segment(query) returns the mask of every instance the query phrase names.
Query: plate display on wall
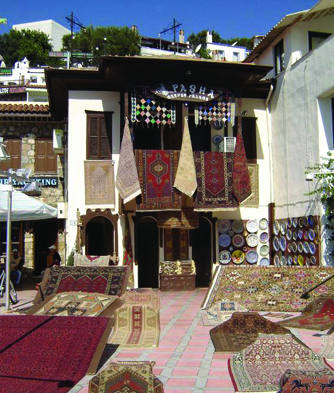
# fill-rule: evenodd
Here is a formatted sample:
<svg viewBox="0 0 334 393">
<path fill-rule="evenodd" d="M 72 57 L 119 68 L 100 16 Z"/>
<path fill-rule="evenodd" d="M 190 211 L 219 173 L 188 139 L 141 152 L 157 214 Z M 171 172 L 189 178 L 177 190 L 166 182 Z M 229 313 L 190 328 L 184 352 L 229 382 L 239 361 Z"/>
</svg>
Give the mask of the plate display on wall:
<svg viewBox="0 0 334 393">
<path fill-rule="evenodd" d="M 281 251 L 285 252 L 284 251 L 286 250 L 286 240 L 284 236 L 280 236 L 279 241 Z"/>
<path fill-rule="evenodd" d="M 309 229 L 308 234 L 309 239 L 312 241 L 314 241 L 315 237 L 315 233 L 313 229 Z"/>
<path fill-rule="evenodd" d="M 247 231 L 250 233 L 256 233 L 258 231 L 258 227 L 259 228 L 257 219 L 254 219 L 247 221 L 246 226 Z"/>
<path fill-rule="evenodd" d="M 315 256 L 311 256 L 310 261 L 311 264 L 314 265 L 316 264 L 316 260 Z"/>
<path fill-rule="evenodd" d="M 303 247 L 304 253 L 310 253 L 310 249 L 309 244 L 306 240 L 303 244 Z"/>
<path fill-rule="evenodd" d="M 292 218 L 292 224 L 295 229 L 298 225 L 298 218 Z"/>
<path fill-rule="evenodd" d="M 301 230 L 298 230 L 298 237 L 300 240 L 303 239 L 303 230 L 299 229 Z"/>
<path fill-rule="evenodd" d="M 251 234 L 247 236 L 246 241 L 248 246 L 251 247 L 256 247 L 258 244 L 258 236 L 254 234 Z"/>
<path fill-rule="evenodd" d="M 280 258 L 280 265 L 282 266 L 286 266 L 287 264 L 287 260 L 283 254 Z"/>
<path fill-rule="evenodd" d="M 309 257 L 305 257 L 305 264 L 306 266 L 310 266 L 311 262 L 310 264 L 310 258 Z"/>
<path fill-rule="evenodd" d="M 245 241 L 244 237 L 240 234 L 235 234 L 232 238 L 232 245 L 235 247 L 240 248 L 244 246 L 245 242 Z"/>
<path fill-rule="evenodd" d="M 273 231 L 276 236 L 279 234 L 280 230 L 280 225 L 278 221 L 276 219 L 273 224 Z"/>
<path fill-rule="evenodd" d="M 234 235 L 234 231 L 232 230 L 230 230 L 226 233 L 231 237 Z"/>
<path fill-rule="evenodd" d="M 262 258 L 260 261 L 260 265 L 263 266 L 269 266 L 270 264 L 270 262 L 268 258 Z"/>
<path fill-rule="evenodd" d="M 280 247 L 279 241 L 278 237 L 274 236 L 273 241 L 273 247 L 276 252 L 279 251 Z"/>
<path fill-rule="evenodd" d="M 308 240 L 308 230 L 304 230 L 303 234 L 303 238 L 304 240 Z"/>
<path fill-rule="evenodd" d="M 298 234 L 297 231 L 294 231 L 292 237 L 295 242 L 298 238 Z"/>
<path fill-rule="evenodd" d="M 290 266 L 293 264 L 293 259 L 291 255 L 289 255 L 287 259 L 287 265 Z"/>
<path fill-rule="evenodd" d="M 281 223 L 280 230 L 282 235 L 285 235 L 286 234 L 287 226 L 286 220 L 283 220 Z"/>
<path fill-rule="evenodd" d="M 267 243 L 269 240 L 269 234 L 266 232 L 262 232 L 259 237 L 260 242 L 263 243 Z"/>
<path fill-rule="evenodd" d="M 292 226 L 292 219 L 290 218 L 287 219 L 287 224 L 288 228 L 291 228 Z"/>
<path fill-rule="evenodd" d="M 234 220 L 232 224 L 232 230 L 236 233 L 242 233 L 244 230 L 244 225 L 242 220 Z"/>
<path fill-rule="evenodd" d="M 292 238 L 292 231 L 289 229 L 287 229 L 287 234 L 286 235 L 288 241 L 289 239 L 289 242 Z"/>
<path fill-rule="evenodd" d="M 262 230 L 266 230 L 268 227 L 268 220 L 266 218 L 262 218 L 259 222 L 259 228 Z"/>
<path fill-rule="evenodd" d="M 280 266 L 280 257 L 276 254 L 275 253 L 274 260 L 274 265 L 276 266 Z"/>
<path fill-rule="evenodd" d="M 219 253 L 219 263 L 223 265 L 228 265 L 231 260 L 231 253 L 228 251 L 226 250 L 224 250 Z"/>
<path fill-rule="evenodd" d="M 301 266 L 303 266 L 304 262 L 304 257 L 302 255 L 298 255 L 298 264 Z"/>
<path fill-rule="evenodd" d="M 315 220 L 313 216 L 311 215 L 309 216 L 308 217 L 308 221 L 310 226 L 314 226 L 315 224 Z"/>
<path fill-rule="evenodd" d="M 231 224 L 230 220 L 224 219 L 220 219 L 217 224 L 217 228 L 220 233 L 225 233 L 231 229 Z"/>
<path fill-rule="evenodd" d="M 252 250 L 251 250 L 247 252 L 245 258 L 246 256 L 246 260 L 249 264 L 253 264 L 252 265 L 257 263 L 258 259 L 258 255 L 256 251 Z"/>
<path fill-rule="evenodd" d="M 287 246 L 287 250 L 290 254 L 292 251 L 291 243 L 288 243 Z"/>
<path fill-rule="evenodd" d="M 293 257 L 293 263 L 294 265 L 298 265 L 298 257 L 299 256 L 295 255 Z"/>
<path fill-rule="evenodd" d="M 222 247 L 228 247 L 231 243 L 231 237 L 229 235 L 225 234 L 221 234 L 219 237 L 219 245 Z"/>
<path fill-rule="evenodd" d="M 305 227 L 308 227 L 309 225 L 308 219 L 305 215 L 305 217 L 303 217 L 303 223 Z"/>
<path fill-rule="evenodd" d="M 294 253 L 296 253 L 298 248 L 296 243 L 294 242 L 291 243 L 291 248 Z"/>
<path fill-rule="evenodd" d="M 297 244 L 298 252 L 301 253 L 304 251 L 303 244 L 302 242 L 298 242 Z"/>
<path fill-rule="evenodd" d="M 269 253 L 269 247 L 267 245 L 263 245 L 262 247 L 261 245 L 260 251 L 260 255 L 263 256 L 267 256 Z"/>
<path fill-rule="evenodd" d="M 240 250 L 235 250 L 232 254 L 232 262 L 235 264 L 239 265 L 243 263 L 245 258 L 245 254 Z"/>
<path fill-rule="evenodd" d="M 312 242 L 310 242 L 309 245 L 310 252 L 313 256 L 314 255 L 316 251 L 316 247 L 314 243 Z"/>
<path fill-rule="evenodd" d="M 304 220 L 303 217 L 300 217 L 298 220 L 298 224 L 300 228 L 302 228 L 304 224 Z"/>
</svg>

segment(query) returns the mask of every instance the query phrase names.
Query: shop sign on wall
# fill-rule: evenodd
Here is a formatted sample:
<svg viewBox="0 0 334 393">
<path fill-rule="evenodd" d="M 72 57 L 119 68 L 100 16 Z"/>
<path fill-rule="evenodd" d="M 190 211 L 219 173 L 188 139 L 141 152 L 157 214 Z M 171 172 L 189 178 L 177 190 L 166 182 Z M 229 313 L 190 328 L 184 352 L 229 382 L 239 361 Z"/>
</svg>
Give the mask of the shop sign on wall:
<svg viewBox="0 0 334 393">
<path fill-rule="evenodd" d="M 18 87 L 4 87 L 0 88 L 0 94 L 9 94 L 18 93 L 22 93 L 26 92 L 26 88 L 25 86 L 22 86 Z"/>
<path fill-rule="evenodd" d="M 202 84 L 196 83 L 184 83 L 164 82 L 157 85 L 151 87 L 150 90 L 156 95 L 166 99 L 184 101 L 199 102 L 203 102 L 210 101 L 218 97 L 223 92 L 219 89 L 215 88 Z"/>
<path fill-rule="evenodd" d="M 38 181 L 39 185 L 42 187 L 58 187 L 58 177 L 32 177 L 31 176 L 30 181 Z M 24 182 L 19 182 L 14 179 L 12 179 L 13 186 L 16 187 L 22 187 L 28 182 L 22 181 Z M 8 178 L 4 177 L 0 177 L 0 184 L 4 185 L 8 184 Z"/>
<path fill-rule="evenodd" d="M 0 68 L 0 75 L 12 75 L 12 69 L 10 68 Z"/>
</svg>

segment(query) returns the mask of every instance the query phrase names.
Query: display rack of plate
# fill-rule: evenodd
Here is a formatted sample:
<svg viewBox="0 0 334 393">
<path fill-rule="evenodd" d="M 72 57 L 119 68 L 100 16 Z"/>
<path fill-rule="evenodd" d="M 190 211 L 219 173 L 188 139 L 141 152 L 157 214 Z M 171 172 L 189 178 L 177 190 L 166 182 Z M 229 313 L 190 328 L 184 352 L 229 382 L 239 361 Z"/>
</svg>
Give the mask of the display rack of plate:
<svg viewBox="0 0 334 393">
<path fill-rule="evenodd" d="M 245 220 L 234 220 L 220 219 L 217 223 L 217 232 L 219 249 L 218 254 L 218 262 L 223 265 L 235 264 L 236 265 L 257 265 L 265 256 L 269 261 L 269 236 L 265 239 L 259 237 L 260 232 L 263 233 L 259 226 L 265 227 L 265 223 L 255 219 Z M 264 247 L 264 246 L 268 246 L 268 252 Z M 268 221 L 267 223 L 266 229 L 268 229 Z"/>
<path fill-rule="evenodd" d="M 273 225 L 273 236 L 271 240 L 271 244 L 274 256 L 273 259 L 272 264 L 278 266 L 319 266 L 320 252 L 320 242 L 319 217 L 310 215 L 311 216 L 295 217 L 284 219 L 274 220 Z"/>
</svg>

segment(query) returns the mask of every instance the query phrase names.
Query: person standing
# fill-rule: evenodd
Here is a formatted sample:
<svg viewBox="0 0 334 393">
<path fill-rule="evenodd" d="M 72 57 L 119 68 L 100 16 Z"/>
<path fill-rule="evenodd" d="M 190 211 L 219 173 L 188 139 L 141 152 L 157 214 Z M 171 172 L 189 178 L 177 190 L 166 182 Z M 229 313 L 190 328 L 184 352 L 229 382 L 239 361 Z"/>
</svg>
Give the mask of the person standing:
<svg viewBox="0 0 334 393">
<path fill-rule="evenodd" d="M 59 254 L 55 245 L 50 245 L 52 246 L 48 247 L 50 251 L 48 256 L 47 259 L 47 267 L 51 267 L 50 268 L 55 265 L 58 265 L 58 267 L 61 263 L 61 258 Z"/>
<path fill-rule="evenodd" d="M 13 252 L 10 264 L 11 272 L 11 277 L 13 277 L 13 281 L 15 285 L 18 285 L 20 281 L 22 274 L 23 267 L 24 263 L 24 259 L 20 256 L 17 249 L 13 249 Z"/>
</svg>

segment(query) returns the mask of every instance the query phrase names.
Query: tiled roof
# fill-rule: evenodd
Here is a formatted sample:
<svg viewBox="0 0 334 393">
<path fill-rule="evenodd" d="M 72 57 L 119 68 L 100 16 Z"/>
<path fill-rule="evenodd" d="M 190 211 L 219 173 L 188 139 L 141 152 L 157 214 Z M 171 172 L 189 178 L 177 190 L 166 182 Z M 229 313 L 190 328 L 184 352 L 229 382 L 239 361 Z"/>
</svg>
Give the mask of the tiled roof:
<svg viewBox="0 0 334 393">
<path fill-rule="evenodd" d="M 10 114 L 39 114 L 48 115 L 49 113 L 49 105 L 37 104 L 7 104 L 3 103 L 5 104 L 0 104 L 0 113 L 3 114 L 5 113 Z"/>
</svg>

